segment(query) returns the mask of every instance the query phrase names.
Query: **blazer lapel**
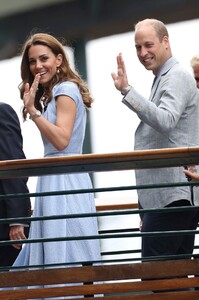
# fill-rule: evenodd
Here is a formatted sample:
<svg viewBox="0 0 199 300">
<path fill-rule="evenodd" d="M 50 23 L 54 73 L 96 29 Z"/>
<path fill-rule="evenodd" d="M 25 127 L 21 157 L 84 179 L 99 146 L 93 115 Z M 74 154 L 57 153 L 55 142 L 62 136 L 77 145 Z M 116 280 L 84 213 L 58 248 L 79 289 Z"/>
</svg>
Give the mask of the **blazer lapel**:
<svg viewBox="0 0 199 300">
<path fill-rule="evenodd" d="M 153 100 L 155 93 L 157 90 L 162 77 L 163 76 L 177 63 L 178 63 L 176 59 L 173 57 L 170 58 L 170 59 L 166 61 L 162 67 L 160 69 L 158 73 L 157 80 L 156 78 L 155 82 L 152 87 L 151 92 L 149 99 L 149 101 L 153 101 Z"/>
<path fill-rule="evenodd" d="M 152 101 L 153 99 L 153 97 L 158 87 L 161 77 L 162 76 L 158 76 L 154 83 L 152 87 L 151 92 L 149 99 L 149 101 Z"/>
</svg>

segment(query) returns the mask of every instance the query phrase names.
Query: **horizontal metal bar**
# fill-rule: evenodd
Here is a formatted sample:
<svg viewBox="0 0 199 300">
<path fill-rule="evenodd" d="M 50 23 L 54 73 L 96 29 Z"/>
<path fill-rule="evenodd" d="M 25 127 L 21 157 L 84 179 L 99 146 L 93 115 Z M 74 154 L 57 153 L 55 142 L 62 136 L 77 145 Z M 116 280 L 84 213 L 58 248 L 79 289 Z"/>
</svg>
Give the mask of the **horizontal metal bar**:
<svg viewBox="0 0 199 300">
<path fill-rule="evenodd" d="M 112 216 L 135 214 L 150 212 L 157 213 L 163 213 L 181 211 L 197 211 L 199 210 L 199 206 L 182 206 L 180 207 L 172 207 L 155 209 L 141 209 L 143 210 L 137 209 L 120 210 L 114 211 L 104 211 L 92 213 L 75 214 L 63 215 L 56 215 L 37 217 L 28 217 L 10 218 L 0 219 L 0 223 L 12 223 L 16 221 L 20 222 L 25 221 L 29 221 L 33 222 L 34 221 L 62 219 L 81 218 L 95 217 Z"/>
<path fill-rule="evenodd" d="M 24 244 L 35 243 L 54 242 L 84 240 L 93 240 L 100 239 L 98 240 L 106 239 L 110 239 L 127 238 L 149 236 L 149 237 L 156 236 L 167 236 L 184 235 L 199 234 L 199 230 L 180 230 L 178 231 L 161 231 L 132 233 L 120 234 L 107 234 L 103 235 L 102 233 L 99 237 L 99 235 L 83 236 L 62 237 L 50 238 L 40 238 L 34 239 L 18 240 L 0 241 L 0 246 L 16 244 Z"/>
<path fill-rule="evenodd" d="M 82 189 L 68 190 L 58 191 L 30 193 L 7 194 L 2 194 L 0 195 L 0 199 L 3 198 L 3 199 L 10 198 L 10 197 L 15 198 L 45 196 L 66 195 L 92 193 L 109 192 L 116 191 L 137 190 L 144 189 L 148 189 L 163 188 L 168 187 L 189 186 L 198 186 L 198 182 L 194 181 L 186 182 L 188 181 L 184 182 L 180 182 L 164 183 L 154 184 L 138 185 L 126 186 L 114 187 L 96 188 Z"/>
</svg>

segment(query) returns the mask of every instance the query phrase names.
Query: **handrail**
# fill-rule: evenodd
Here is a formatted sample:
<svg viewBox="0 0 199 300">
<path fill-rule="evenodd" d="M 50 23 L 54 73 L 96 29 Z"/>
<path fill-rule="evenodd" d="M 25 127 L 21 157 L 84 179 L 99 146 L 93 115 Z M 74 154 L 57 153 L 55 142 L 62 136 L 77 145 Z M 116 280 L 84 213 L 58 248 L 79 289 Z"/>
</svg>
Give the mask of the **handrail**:
<svg viewBox="0 0 199 300">
<path fill-rule="evenodd" d="M 199 164 L 199 147 L 188 147 L 184 148 L 171 148 L 136 151 L 119 153 L 97 154 L 91 154 L 64 156 L 33 159 L 14 160 L 0 161 L 0 179 L 15 177 L 36 176 L 51 174 L 72 173 L 81 172 L 114 171 L 119 170 L 140 169 L 181 166 L 193 164 Z M 122 204 L 119 204 L 117 208 L 110 205 L 98 206 L 95 216 L 115 215 L 132 213 L 139 214 L 136 203 L 123 202 Z M 95 188 L 83 190 L 49 192 L 49 195 L 56 193 L 56 194 L 63 193 L 69 194 L 87 192 L 94 192 L 98 189 Z M 148 185 L 144 186 L 138 186 L 124 187 L 124 189 L 152 188 L 155 185 Z M 165 185 L 194 185 L 194 182 L 187 182 L 185 178 L 186 182 L 174 183 L 168 183 Z M 120 190 L 122 187 L 113 187 L 109 188 L 105 187 L 98 190 L 104 191 L 116 189 Z M 35 193 L 29 193 L 30 197 L 37 194 Z M 191 207 L 188 209 L 198 209 L 198 207 Z M 65 218 L 69 216 L 64 215 L 58 217 Z M 32 222 L 37 220 L 35 218 L 31 217 Z M 22 196 L 22 194 L 16 194 L 15 196 Z M 137 236 L 133 234 L 131 229 L 131 236 Z M 115 212 L 109 212 L 112 208 Z M 114 238 L 116 238 L 116 232 L 114 232 Z M 120 237 L 125 236 L 122 232 Z M 50 219 L 56 216 L 49 216 Z M 41 217 L 40 220 L 46 217 Z M 110 236 L 105 237 L 110 239 Z M 73 214 L 71 217 L 75 217 Z M 33 241 L 27 241 L 28 243 Z M 3 218 L 1 221 L 4 222 Z"/>
<path fill-rule="evenodd" d="M 0 162 L 0 179 L 17 177 L 45 175 L 67 173 L 91 172 L 114 171 L 121 170 L 140 169 L 169 167 L 189 165 L 190 164 L 199 164 L 199 147 L 183 147 L 179 148 L 169 148 L 150 150 L 117 153 L 99 154 L 89 154 L 66 156 L 41 158 L 35 159 L 8 160 Z"/>
</svg>

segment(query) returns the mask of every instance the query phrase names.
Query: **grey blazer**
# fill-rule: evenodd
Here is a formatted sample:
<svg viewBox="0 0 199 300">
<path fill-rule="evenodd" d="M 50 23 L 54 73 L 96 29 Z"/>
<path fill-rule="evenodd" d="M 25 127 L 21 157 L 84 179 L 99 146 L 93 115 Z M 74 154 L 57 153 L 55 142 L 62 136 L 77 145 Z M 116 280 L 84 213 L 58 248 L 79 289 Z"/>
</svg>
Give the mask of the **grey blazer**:
<svg viewBox="0 0 199 300">
<path fill-rule="evenodd" d="M 138 115 L 141 121 L 135 133 L 135 150 L 170 148 L 193 146 L 199 146 L 199 93 L 192 75 L 182 68 L 175 58 L 172 57 L 166 61 L 159 71 L 158 76 L 152 89 L 149 100 L 144 98 L 132 88 L 127 95 L 123 98 L 122 102 Z M 147 190 L 138 190 L 138 198 L 140 203 L 143 208 L 160 208 L 180 199 L 186 199 L 190 201 L 190 191 L 189 187 L 172 187 L 170 188 L 159 188 Z M 151 184 L 187 181 L 183 172 L 183 167 L 176 167 L 174 168 L 164 168 L 140 170 L 136 170 L 136 182 L 138 185 L 143 184 Z M 199 205 L 199 187 L 194 188 L 195 198 L 195 204 Z"/>
</svg>

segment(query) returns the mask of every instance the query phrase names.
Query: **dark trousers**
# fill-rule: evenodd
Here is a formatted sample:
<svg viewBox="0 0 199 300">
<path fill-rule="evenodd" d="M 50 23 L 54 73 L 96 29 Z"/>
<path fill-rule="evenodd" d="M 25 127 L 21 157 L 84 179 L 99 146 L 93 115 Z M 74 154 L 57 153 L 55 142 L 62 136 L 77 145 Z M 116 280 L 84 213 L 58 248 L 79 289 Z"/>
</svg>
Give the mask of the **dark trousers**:
<svg viewBox="0 0 199 300">
<path fill-rule="evenodd" d="M 7 246 L 0 246 L 0 267 L 8 266 L 12 266 L 18 255 L 20 251 L 9 245 Z"/>
<path fill-rule="evenodd" d="M 142 232 L 166 231 L 189 230 L 195 230 L 197 227 L 199 219 L 199 211 L 180 211 L 178 212 L 156 213 L 144 213 L 142 217 Z M 195 236 L 194 234 L 190 234 L 186 235 L 159 236 L 149 237 L 142 237 L 142 257 L 154 256 L 169 255 L 188 254 L 192 254 L 193 252 Z M 191 205 L 188 200 L 180 200 L 174 202 L 167 206 L 168 207 L 190 206 Z"/>
</svg>

